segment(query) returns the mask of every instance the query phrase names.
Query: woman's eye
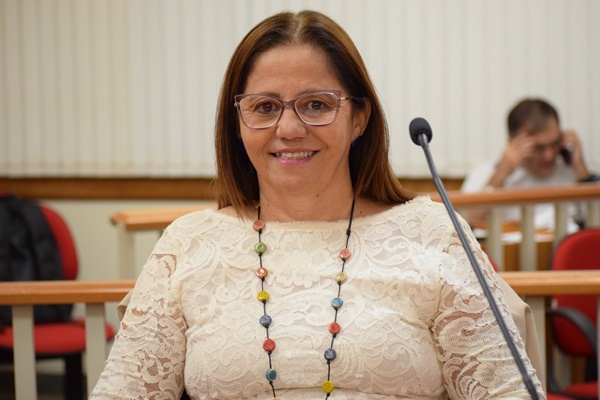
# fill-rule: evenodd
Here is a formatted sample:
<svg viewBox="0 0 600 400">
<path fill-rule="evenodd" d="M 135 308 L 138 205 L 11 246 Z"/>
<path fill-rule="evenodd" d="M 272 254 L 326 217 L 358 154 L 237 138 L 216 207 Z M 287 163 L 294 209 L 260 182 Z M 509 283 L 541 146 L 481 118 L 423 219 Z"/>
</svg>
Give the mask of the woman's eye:
<svg viewBox="0 0 600 400">
<path fill-rule="evenodd" d="M 258 103 L 255 107 L 255 111 L 261 113 L 271 113 L 277 111 L 279 107 L 273 102 L 271 101 L 265 101 Z"/>
<path fill-rule="evenodd" d="M 331 112 L 336 109 L 337 102 L 337 98 L 335 95 L 327 93 L 323 93 L 321 94 L 310 94 L 300 99 L 297 105 L 298 111 L 304 113 L 313 115 L 317 115 L 326 114 Z"/>
<path fill-rule="evenodd" d="M 325 104 L 323 102 L 316 100 L 314 100 L 309 103 L 308 102 L 307 109 L 308 109 L 312 111 L 319 111 L 324 109 L 325 108 Z"/>
</svg>

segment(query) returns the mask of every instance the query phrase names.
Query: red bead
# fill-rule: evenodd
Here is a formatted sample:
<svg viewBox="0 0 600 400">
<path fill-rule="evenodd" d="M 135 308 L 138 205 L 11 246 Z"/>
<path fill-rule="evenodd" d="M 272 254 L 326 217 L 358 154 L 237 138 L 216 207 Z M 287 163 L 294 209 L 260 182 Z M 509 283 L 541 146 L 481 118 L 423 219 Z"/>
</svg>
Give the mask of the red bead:
<svg viewBox="0 0 600 400">
<path fill-rule="evenodd" d="M 336 322 L 334 322 L 330 324 L 329 328 L 329 332 L 333 334 L 336 334 L 340 332 L 341 328 L 341 326 Z"/>
<path fill-rule="evenodd" d="M 260 220 L 256 220 L 253 224 L 253 228 L 256 232 L 257 231 L 264 229 L 265 225 L 264 221 Z"/>
<path fill-rule="evenodd" d="M 346 260 L 350 258 L 351 254 L 351 252 L 346 248 L 345 248 L 340 251 L 339 255 L 341 259 Z"/>
<path fill-rule="evenodd" d="M 268 352 L 273 351 L 276 347 L 276 346 L 275 342 L 271 339 L 266 339 L 263 343 L 263 349 Z"/>
<path fill-rule="evenodd" d="M 257 277 L 261 279 L 266 277 L 268 274 L 268 270 L 262 267 L 261 267 L 257 269 L 255 273 Z"/>
</svg>

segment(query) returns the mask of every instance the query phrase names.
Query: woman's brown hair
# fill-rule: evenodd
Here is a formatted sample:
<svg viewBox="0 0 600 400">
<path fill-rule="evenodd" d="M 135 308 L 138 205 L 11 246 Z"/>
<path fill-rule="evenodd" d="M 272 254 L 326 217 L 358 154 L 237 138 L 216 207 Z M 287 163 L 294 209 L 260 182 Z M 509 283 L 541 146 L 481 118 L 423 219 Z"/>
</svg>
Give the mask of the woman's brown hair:
<svg viewBox="0 0 600 400">
<path fill-rule="evenodd" d="M 387 204 L 400 204 L 415 197 L 402 187 L 394 175 L 389 162 L 389 133 L 384 113 L 361 56 L 348 34 L 333 20 L 321 13 L 314 11 L 306 10 L 298 13 L 284 12 L 268 17 L 253 28 L 242 40 L 233 53 L 222 84 L 216 118 L 215 141 L 217 168 L 217 178 L 219 187 L 218 208 L 232 206 L 240 213 L 247 206 L 259 202 L 259 189 L 256 171 L 250 161 L 240 138 L 240 122 L 234 104 L 234 96 L 244 92 L 247 79 L 258 56 L 276 47 L 293 44 L 307 44 L 323 50 L 326 54 L 336 76 L 353 99 L 353 107 L 364 108 L 367 101 L 371 107 L 370 117 L 364 133 L 352 145 L 349 156 L 350 173 L 355 196 L 364 197 Z"/>
</svg>

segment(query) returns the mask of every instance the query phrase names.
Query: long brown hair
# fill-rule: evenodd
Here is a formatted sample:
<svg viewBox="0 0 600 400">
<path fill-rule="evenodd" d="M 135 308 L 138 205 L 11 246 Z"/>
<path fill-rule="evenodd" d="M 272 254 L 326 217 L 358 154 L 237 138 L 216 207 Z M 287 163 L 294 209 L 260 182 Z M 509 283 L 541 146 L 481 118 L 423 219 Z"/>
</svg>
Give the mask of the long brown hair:
<svg viewBox="0 0 600 400">
<path fill-rule="evenodd" d="M 219 186 L 218 208 L 232 206 L 240 213 L 243 208 L 259 201 L 259 189 L 256 171 L 251 163 L 240 138 L 240 124 L 234 104 L 233 96 L 243 93 L 249 75 L 257 57 L 275 47 L 292 44 L 308 44 L 324 51 L 336 76 L 353 99 L 352 107 L 365 108 L 365 102 L 369 102 L 371 107 L 370 117 L 363 135 L 352 144 L 349 155 L 349 163 L 352 183 L 356 197 L 364 197 L 387 204 L 399 204 L 411 199 L 415 196 L 404 189 L 393 174 L 388 158 L 389 138 L 387 123 L 380 103 L 361 56 L 348 34 L 333 20 L 321 13 L 314 11 L 306 10 L 298 13 L 284 12 L 269 17 L 258 24 L 244 37 L 235 50 L 228 65 L 221 90 L 216 118 L 215 141 L 217 168 L 217 178 Z"/>
</svg>

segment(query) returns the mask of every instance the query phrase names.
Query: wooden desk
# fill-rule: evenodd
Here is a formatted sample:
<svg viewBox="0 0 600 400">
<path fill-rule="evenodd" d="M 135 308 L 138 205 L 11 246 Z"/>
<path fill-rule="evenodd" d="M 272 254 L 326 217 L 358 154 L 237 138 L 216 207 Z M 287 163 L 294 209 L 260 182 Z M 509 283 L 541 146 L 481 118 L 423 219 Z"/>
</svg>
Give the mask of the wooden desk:
<svg viewBox="0 0 600 400">
<path fill-rule="evenodd" d="M 510 272 L 513 271 L 518 271 L 522 270 L 520 267 L 520 243 L 506 243 L 504 246 L 504 271 Z M 536 270 L 541 271 L 548 270 L 550 266 L 551 256 L 552 258 L 553 242 L 551 241 L 545 241 L 541 242 L 537 242 L 536 245 L 537 257 Z"/>
<path fill-rule="evenodd" d="M 536 263 L 535 268 L 521 265 L 521 240 L 520 235 L 521 229 L 518 223 L 510 222 L 503 225 L 502 245 L 503 257 L 503 266 L 502 270 L 507 272 L 516 271 L 543 271 L 549 269 L 554 243 L 554 236 L 553 232 L 547 230 L 539 229 L 535 231 Z M 481 247 L 489 254 L 486 244 L 486 239 L 480 239 Z M 483 228 L 477 228 L 483 230 Z"/>
<path fill-rule="evenodd" d="M 503 244 L 503 266 L 502 271 L 510 272 L 531 270 L 544 271 L 550 269 L 550 263 L 554 246 L 553 241 L 540 241 L 536 242 L 536 251 L 537 253 L 535 269 L 531 268 L 527 269 L 520 265 L 520 243 L 512 242 Z M 484 251 L 487 251 L 485 242 L 482 242 L 482 247 Z"/>
</svg>

